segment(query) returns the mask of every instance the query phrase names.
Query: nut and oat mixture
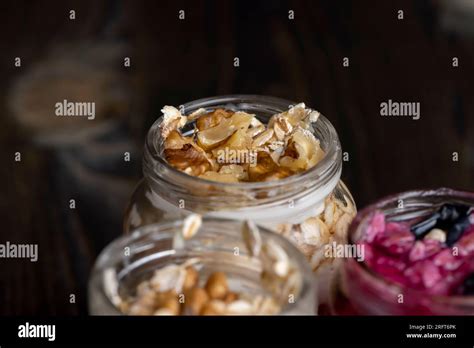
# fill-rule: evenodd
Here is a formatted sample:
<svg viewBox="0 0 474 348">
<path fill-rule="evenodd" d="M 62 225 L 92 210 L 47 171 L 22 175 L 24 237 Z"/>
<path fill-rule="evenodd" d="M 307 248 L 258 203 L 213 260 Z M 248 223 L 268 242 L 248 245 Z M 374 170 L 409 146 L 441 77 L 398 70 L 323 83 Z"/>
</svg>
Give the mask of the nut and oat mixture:
<svg viewBox="0 0 474 348">
<path fill-rule="evenodd" d="M 122 313 L 130 315 L 258 315 L 277 314 L 281 312 L 282 303 L 298 296 L 302 280 L 300 272 L 290 260 L 285 250 L 273 240 L 263 242 L 258 228 L 251 222 L 245 222 L 242 229 L 242 238 L 245 243 L 249 257 L 258 258 L 261 264 L 260 278 L 262 287 L 268 295 L 245 293 L 231 290 L 226 273 L 219 271 L 212 272 L 206 279 L 202 277 L 198 258 L 189 259 L 181 264 L 171 264 L 156 270 L 151 278 L 138 284 L 134 295 L 123 299 L 118 294 L 118 284 L 108 271 L 106 282 L 109 294 L 115 294 L 112 298 L 114 303 Z M 199 230 L 201 223 L 201 216 L 192 214 L 184 224 L 181 233 L 176 233 L 183 238 L 174 239 L 173 243 L 182 247 L 182 241 L 192 238 Z"/>
<path fill-rule="evenodd" d="M 319 120 L 319 112 L 307 108 L 303 102 L 286 111 L 272 116 L 267 125 L 259 121 L 255 115 L 243 112 L 218 109 L 211 112 L 201 109 L 187 116 L 181 114 L 179 110 L 170 106 L 165 106 L 162 110 L 164 118 L 160 126 L 164 145 L 164 156 L 171 166 L 190 175 L 213 181 L 232 183 L 269 181 L 281 179 L 307 170 L 313 167 L 324 158 L 325 154 L 318 141 L 311 131 L 311 125 Z M 346 243 L 347 228 L 357 212 L 349 198 L 339 199 L 332 193 L 325 200 L 323 205 L 315 208 L 315 214 L 300 224 L 281 224 L 277 226 L 266 226 L 284 235 L 294 242 L 307 258 L 314 272 L 322 266 L 331 266 L 333 260 L 325 256 L 324 246 L 333 243 Z M 188 135 L 183 135 L 180 130 L 189 122 L 194 122 L 194 130 Z"/>
<path fill-rule="evenodd" d="M 171 166 L 188 174 L 212 181 L 233 183 L 242 182 L 256 182 L 278 180 L 309 169 L 317 164 L 325 156 L 320 143 L 310 130 L 310 125 L 318 120 L 319 112 L 305 108 L 302 102 L 285 112 L 273 115 L 266 126 L 255 115 L 240 111 L 236 112 L 222 109 L 217 109 L 211 112 L 200 109 L 188 116 L 182 115 L 178 109 L 166 105 L 162 110 L 164 117 L 161 126 L 161 134 L 164 140 L 164 154 L 167 161 Z M 189 122 L 194 122 L 194 131 L 189 135 L 183 135 L 180 130 Z"/>
</svg>

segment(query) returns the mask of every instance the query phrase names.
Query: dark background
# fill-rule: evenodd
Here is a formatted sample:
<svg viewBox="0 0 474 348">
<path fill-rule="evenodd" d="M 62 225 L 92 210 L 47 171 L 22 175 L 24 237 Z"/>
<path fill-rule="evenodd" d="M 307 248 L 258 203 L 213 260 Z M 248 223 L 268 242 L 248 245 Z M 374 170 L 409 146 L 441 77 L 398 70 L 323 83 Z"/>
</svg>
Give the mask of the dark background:
<svg viewBox="0 0 474 348">
<path fill-rule="evenodd" d="M 121 233 L 121 218 L 134 185 L 140 177 L 141 150 L 146 130 L 160 114 L 163 104 L 176 105 L 199 98 L 216 95 L 241 93 L 271 95 L 305 103 L 325 114 L 337 129 L 344 150 L 349 153 L 349 161 L 344 163 L 343 176 L 359 207 L 387 194 L 412 189 L 444 186 L 472 190 L 474 175 L 474 85 L 474 27 L 462 23 L 474 23 L 474 14 L 468 11 L 473 1 L 463 1 L 467 6 L 458 11 L 452 10 L 454 1 L 325 1 L 42 1 L 10 1 L 0 3 L 0 181 L 1 243 L 39 243 L 39 260 L 35 263 L 25 260 L 0 259 L 0 314 L 87 314 L 87 276 L 96 256 L 105 245 Z M 79 64 L 86 61 L 91 47 L 106 47 L 106 43 L 118 44 L 123 48 L 104 63 L 100 53 L 91 58 L 94 69 L 87 75 L 80 68 L 63 76 L 74 85 L 83 74 L 89 76 L 78 95 L 98 85 L 100 73 L 117 77 L 96 92 L 98 101 L 111 91 L 119 90 L 118 96 L 107 102 L 107 110 L 94 121 L 74 120 L 72 133 L 84 127 L 90 135 L 106 118 L 113 121 L 113 127 L 89 138 L 72 139 L 70 120 L 40 128 L 22 119 L 16 107 L 28 104 L 34 118 L 39 120 L 46 114 L 49 121 L 55 117 L 52 103 L 51 114 L 35 112 L 45 100 L 62 101 L 63 82 L 44 82 L 33 73 L 40 62 L 53 71 L 57 65 L 55 50 L 59 48 Z M 421 119 L 415 122 L 409 118 L 384 118 L 380 116 L 380 103 L 388 100 L 421 102 Z M 26 80 L 41 87 L 34 90 L 18 90 L 17 83 Z M 131 57 L 131 68 L 123 67 L 123 56 Z M 22 67 L 14 67 L 14 57 L 22 57 Z M 123 161 L 123 152 L 131 152 L 131 162 Z M 350 57 L 350 67 L 342 67 L 343 57 Z M 459 57 L 459 68 L 452 67 L 452 57 Z M 178 20 L 178 10 L 185 10 L 185 20 Z M 240 57 L 240 67 L 233 67 L 233 57 Z M 459 162 L 452 162 L 452 152 L 459 152 Z M 76 10 L 76 20 L 69 20 L 70 9 Z M 76 199 L 76 209 L 69 209 L 70 198 Z M 397 10 L 404 10 L 404 20 L 397 19 Z M 21 153 L 21 162 L 14 162 L 15 151 Z M 288 20 L 288 10 L 294 10 L 295 20 Z M 76 303 L 70 303 L 70 293 L 76 296 Z"/>
</svg>

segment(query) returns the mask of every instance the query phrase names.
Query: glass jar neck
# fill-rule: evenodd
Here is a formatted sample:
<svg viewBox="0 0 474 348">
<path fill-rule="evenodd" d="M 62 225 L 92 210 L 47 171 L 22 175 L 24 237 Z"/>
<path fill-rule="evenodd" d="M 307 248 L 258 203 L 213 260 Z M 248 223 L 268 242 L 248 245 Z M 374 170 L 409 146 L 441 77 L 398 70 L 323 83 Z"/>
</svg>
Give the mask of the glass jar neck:
<svg viewBox="0 0 474 348">
<path fill-rule="evenodd" d="M 175 169 L 168 164 L 163 156 L 163 141 L 160 132 L 161 117 L 153 124 L 147 135 L 144 153 L 143 170 L 145 179 L 150 189 L 149 198 L 153 204 L 162 209 L 181 213 L 192 212 L 233 219 L 251 219 L 262 222 L 292 221 L 296 223 L 310 216 L 314 211 L 334 189 L 339 181 L 342 165 L 340 144 L 336 131 L 330 122 L 322 114 L 311 130 L 325 152 L 325 156 L 317 165 L 306 171 L 283 179 L 269 182 L 231 183 L 214 182 L 191 176 Z M 295 103 L 277 98 L 252 95 L 233 95 L 197 100 L 181 106 L 181 113 L 189 114 L 201 108 L 211 111 L 218 108 L 222 108 L 255 114 L 263 123 L 267 123 L 271 116 L 285 111 Z"/>
</svg>

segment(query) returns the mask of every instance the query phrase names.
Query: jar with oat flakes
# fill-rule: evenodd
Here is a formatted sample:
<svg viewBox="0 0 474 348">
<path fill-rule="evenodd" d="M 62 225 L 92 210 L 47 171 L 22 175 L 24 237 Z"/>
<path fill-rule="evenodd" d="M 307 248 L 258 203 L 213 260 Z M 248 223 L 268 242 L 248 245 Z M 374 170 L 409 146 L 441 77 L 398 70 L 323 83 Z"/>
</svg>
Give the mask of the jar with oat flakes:
<svg viewBox="0 0 474 348">
<path fill-rule="evenodd" d="M 451 315 L 474 315 L 474 193 L 446 188 L 439 188 L 432 190 L 417 190 L 400 193 L 380 199 L 359 212 L 351 225 L 348 238 L 351 245 L 361 252 L 356 256 L 346 258 L 340 268 L 330 296 L 330 312 L 335 315 L 414 315 L 418 316 Z"/>
<path fill-rule="evenodd" d="M 251 220 L 283 235 L 292 241 L 306 257 L 319 280 L 320 299 L 323 303 L 327 296 L 329 283 L 338 262 L 335 258 L 326 257 L 325 246 L 346 241 L 348 227 L 357 210 L 351 194 L 340 178 L 342 169 L 341 148 L 337 133 L 327 118 L 302 103 L 297 104 L 278 98 L 254 95 L 230 95 L 197 100 L 183 105 L 178 109 L 167 106 L 163 108 L 163 115 L 150 128 L 145 141 L 143 165 L 144 177 L 134 192 L 124 220 L 125 233 L 132 229 L 164 220 L 183 217 L 192 213 L 234 220 Z"/>
<path fill-rule="evenodd" d="M 170 221 L 141 227 L 135 230 L 129 235 L 120 237 L 105 248 L 97 259 L 89 281 L 89 312 L 94 315 L 315 315 L 317 310 L 315 284 L 311 270 L 303 256 L 292 243 L 277 233 L 257 227 L 253 223 L 207 218 L 195 220 L 196 215 L 191 215 L 185 220 Z"/>
</svg>

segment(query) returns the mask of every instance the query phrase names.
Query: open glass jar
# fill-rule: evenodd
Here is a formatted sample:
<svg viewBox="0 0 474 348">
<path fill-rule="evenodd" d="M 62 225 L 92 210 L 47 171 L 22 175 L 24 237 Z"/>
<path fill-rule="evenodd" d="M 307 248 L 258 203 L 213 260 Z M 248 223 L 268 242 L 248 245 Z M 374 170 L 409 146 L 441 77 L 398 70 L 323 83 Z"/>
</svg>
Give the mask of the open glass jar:
<svg viewBox="0 0 474 348">
<path fill-rule="evenodd" d="M 172 264 L 180 264 L 193 260 L 193 265 L 200 275 L 198 285 L 203 288 L 203 280 L 216 271 L 225 273 L 227 277 L 228 287 L 233 293 L 244 294 L 254 302 L 264 298 L 271 299 L 279 307 L 275 314 L 288 315 L 292 314 L 305 315 L 312 315 L 316 313 L 316 293 L 313 275 L 304 257 L 286 238 L 263 228 L 259 229 L 262 245 L 272 243 L 285 252 L 293 270 L 292 293 L 281 291 L 288 283 L 282 279 L 274 279 L 270 284 L 262 281 L 262 262 L 258 257 L 248 255 L 246 244 L 241 233 L 242 223 L 235 221 L 228 221 L 216 219 L 204 219 L 198 233 L 191 239 L 185 241 L 183 245 L 176 247 L 175 236 L 183 229 L 183 221 L 180 220 L 145 226 L 135 230 L 129 235 L 117 239 L 104 249 L 96 261 L 89 283 L 89 312 L 94 315 L 121 315 L 123 308 L 123 299 L 132 298 L 137 295 L 140 283 L 151 278 L 154 272 Z M 182 306 L 186 306 L 187 297 L 183 296 Z"/>
<path fill-rule="evenodd" d="M 390 279 L 368 266 L 366 262 L 352 258 L 345 259 L 331 293 L 331 312 L 336 315 L 474 315 L 474 296 L 445 290 L 447 282 L 452 282 L 458 289 L 459 270 L 465 273 L 462 267 L 467 266 L 472 273 L 474 256 L 474 214 L 466 216 L 467 221 L 471 220 L 470 225 L 459 243 L 449 245 L 449 230 L 448 239 L 438 238 L 440 229 L 431 227 L 431 231 L 437 230 L 427 248 L 421 243 L 428 237 L 418 238 L 399 238 L 394 235 L 404 233 L 398 226 L 409 225 L 411 230 L 407 230 L 406 236 L 410 237 L 407 233 L 414 233 L 412 227 L 436 215 L 445 205 L 456 206 L 474 207 L 474 193 L 442 188 L 437 190 L 419 191 L 410 191 L 385 198 L 363 209 L 354 220 L 349 231 L 349 242 L 354 245 L 366 238 L 373 224 L 375 214 L 382 213 L 385 217 L 385 226 L 391 223 L 393 228 L 380 240 L 389 241 L 392 254 L 385 254 L 383 259 L 377 259 L 381 254 L 365 249 L 366 258 L 372 257 L 372 264 L 389 267 L 393 270 L 400 268 L 404 276 L 410 277 L 410 285 L 403 284 L 403 277 L 398 282 Z M 406 244 L 413 245 L 418 244 L 419 248 L 411 247 L 411 251 L 402 263 L 398 263 L 394 253 L 402 253 Z M 411 279 L 423 285 L 423 289 L 413 287 Z M 416 262 L 424 267 L 418 269 L 410 262 Z M 385 258 L 386 255 L 395 256 L 392 258 Z"/>
<path fill-rule="evenodd" d="M 159 118 L 151 127 L 146 138 L 144 151 L 143 168 L 144 178 L 140 183 L 133 195 L 125 217 L 124 228 L 126 233 L 135 228 L 168 219 L 181 218 L 191 213 L 234 220 L 251 220 L 289 238 L 305 255 L 314 271 L 319 270 L 321 277 L 332 274 L 335 264 L 335 259 L 324 257 L 324 246 L 333 242 L 345 243 L 348 226 L 356 212 L 355 204 L 350 192 L 340 179 L 342 165 L 340 144 L 336 131 L 332 125 L 324 116 L 320 115 L 316 123 L 312 124 L 310 130 L 319 141 L 324 154 L 323 159 L 313 167 L 303 172 L 278 180 L 266 182 L 232 183 L 215 182 L 192 176 L 177 170 L 168 164 L 163 155 L 164 149 L 160 128 L 163 117 Z M 243 111 L 255 115 L 262 123 L 267 124 L 271 116 L 288 110 L 294 103 L 279 98 L 251 95 L 231 95 L 198 100 L 182 105 L 180 110 L 183 115 L 188 115 L 203 107 L 208 113 L 219 108 L 235 111 Z M 194 122 L 190 122 L 181 129 L 184 135 L 191 133 L 194 127 Z M 320 284 L 324 287 L 328 282 L 321 279 Z M 322 298 L 327 291 L 323 288 L 320 292 Z"/>
</svg>

